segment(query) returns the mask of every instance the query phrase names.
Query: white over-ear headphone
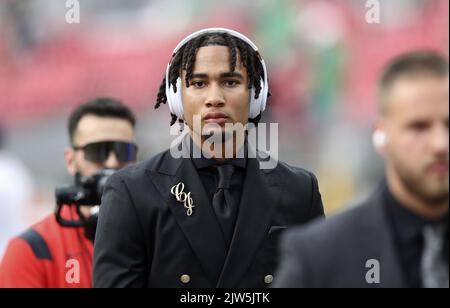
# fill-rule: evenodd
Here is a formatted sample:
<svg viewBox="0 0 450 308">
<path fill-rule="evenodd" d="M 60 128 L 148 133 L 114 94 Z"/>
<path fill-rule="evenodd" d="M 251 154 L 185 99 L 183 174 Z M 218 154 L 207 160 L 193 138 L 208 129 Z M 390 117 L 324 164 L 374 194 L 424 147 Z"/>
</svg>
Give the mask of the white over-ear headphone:
<svg viewBox="0 0 450 308">
<path fill-rule="evenodd" d="M 261 92 L 255 100 L 255 88 L 252 86 L 250 97 L 250 104 L 249 117 L 253 119 L 257 117 L 260 113 L 265 111 L 268 93 L 268 86 L 267 71 L 265 63 L 263 59 L 260 60 L 264 74 L 264 79 L 261 78 Z M 176 115 L 180 119 L 184 120 L 184 115 L 181 90 L 182 86 L 181 78 L 179 77 L 176 82 L 177 92 L 174 92 L 173 88 L 169 80 L 169 74 L 171 62 L 169 62 L 166 71 L 166 94 L 167 100 L 171 113 Z M 226 33 L 242 40 L 248 44 L 256 51 L 258 51 L 257 46 L 248 38 L 242 34 L 236 31 L 224 28 L 208 28 L 193 33 L 188 36 L 179 43 L 173 51 L 174 56 L 179 50 L 182 47 L 191 40 L 204 34 L 211 33 Z"/>
</svg>

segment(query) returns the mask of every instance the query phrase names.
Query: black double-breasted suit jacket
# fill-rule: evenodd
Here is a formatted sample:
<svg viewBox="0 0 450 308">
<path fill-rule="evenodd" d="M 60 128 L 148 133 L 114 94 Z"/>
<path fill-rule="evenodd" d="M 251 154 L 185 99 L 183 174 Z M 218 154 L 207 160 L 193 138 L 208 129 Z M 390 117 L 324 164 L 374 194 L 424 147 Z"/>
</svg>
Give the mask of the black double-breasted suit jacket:
<svg viewBox="0 0 450 308">
<path fill-rule="evenodd" d="M 281 233 L 290 226 L 304 224 L 315 218 L 323 215 L 323 208 L 316 177 L 308 171 L 279 162 L 275 169 L 261 170 L 258 158 L 248 158 L 244 183 L 233 237 L 228 249 L 224 241 L 219 223 L 191 158 L 173 158 L 168 150 L 146 161 L 118 171 L 108 181 L 102 199 L 95 242 L 93 275 L 94 287 L 147 287 L 256 288 L 269 286 L 273 279 L 273 275 L 278 264 L 278 244 Z M 184 193 L 190 193 L 194 205 L 190 217 L 183 202 L 178 201 L 170 190 L 181 181 L 184 185 Z"/>
</svg>

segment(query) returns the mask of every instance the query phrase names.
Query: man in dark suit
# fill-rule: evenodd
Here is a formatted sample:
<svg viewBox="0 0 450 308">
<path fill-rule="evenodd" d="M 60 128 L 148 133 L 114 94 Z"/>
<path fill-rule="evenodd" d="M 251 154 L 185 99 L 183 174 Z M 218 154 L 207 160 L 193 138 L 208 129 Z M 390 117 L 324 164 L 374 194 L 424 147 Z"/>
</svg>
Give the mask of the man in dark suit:
<svg viewBox="0 0 450 308">
<path fill-rule="evenodd" d="M 177 145 L 145 162 L 134 166 L 112 176 L 105 189 L 100 212 L 94 251 L 94 287 L 264 287 L 272 284 L 274 271 L 278 263 L 277 248 L 280 234 L 291 225 L 305 223 L 324 214 L 316 177 L 310 172 L 279 162 L 271 168 L 262 168 L 268 161 L 259 160 L 258 151 L 249 144 L 247 135 L 237 129 L 227 130 L 228 124 L 257 124 L 265 107 L 268 91 L 266 67 L 255 45 L 242 34 L 226 29 L 215 28 L 202 30 L 189 36 L 176 47 L 158 94 L 157 105 L 168 103 L 172 116 L 172 125 L 178 120 L 185 122 L 189 132 Z M 209 136 L 219 136 L 220 142 L 211 141 Z M 180 146 L 182 155 L 175 156 Z M 225 151 L 231 145 L 231 155 Z"/>
<path fill-rule="evenodd" d="M 448 61 L 437 53 L 425 51 L 406 54 L 394 60 L 385 71 L 380 82 L 380 110 L 373 141 L 386 161 L 386 179 L 368 200 L 345 212 L 328 219 L 297 230 L 291 230 L 282 241 L 283 258 L 274 287 L 448 287 L 449 234 L 448 229 L 449 185 L 448 169 L 449 153 L 449 89 Z"/>
</svg>

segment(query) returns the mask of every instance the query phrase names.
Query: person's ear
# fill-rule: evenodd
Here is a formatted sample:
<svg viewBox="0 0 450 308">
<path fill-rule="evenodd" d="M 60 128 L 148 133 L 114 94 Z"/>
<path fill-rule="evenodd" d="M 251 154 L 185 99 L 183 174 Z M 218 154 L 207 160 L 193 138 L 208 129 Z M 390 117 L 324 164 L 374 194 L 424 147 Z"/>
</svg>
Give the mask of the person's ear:
<svg viewBox="0 0 450 308">
<path fill-rule="evenodd" d="M 71 148 L 66 148 L 64 151 L 65 163 L 66 161 L 66 167 L 70 175 L 75 176 L 75 175 L 77 172 L 76 164 L 75 159 L 75 151 Z"/>
</svg>

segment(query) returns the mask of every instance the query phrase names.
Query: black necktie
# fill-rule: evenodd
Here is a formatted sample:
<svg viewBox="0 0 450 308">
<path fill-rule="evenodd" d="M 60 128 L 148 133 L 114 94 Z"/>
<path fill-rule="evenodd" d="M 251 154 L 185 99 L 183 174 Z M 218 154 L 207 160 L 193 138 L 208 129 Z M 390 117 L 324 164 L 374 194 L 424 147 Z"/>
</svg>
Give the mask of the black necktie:
<svg viewBox="0 0 450 308">
<path fill-rule="evenodd" d="M 441 225 L 436 226 L 426 226 L 423 231 L 424 241 L 424 246 L 421 263 L 422 286 L 425 288 L 449 288 L 449 280 L 448 263 L 445 262 L 443 251 L 445 238 L 444 234 L 445 228 Z"/>
<path fill-rule="evenodd" d="M 233 203 L 232 196 L 229 190 L 231 180 L 234 170 L 234 165 L 224 164 L 226 165 L 219 165 L 215 166 L 218 172 L 219 178 L 218 185 L 215 194 L 214 193 L 212 204 L 217 217 L 221 226 L 224 237 L 225 242 L 229 245 L 233 234 L 234 223 L 233 222 L 232 211 Z"/>
</svg>

